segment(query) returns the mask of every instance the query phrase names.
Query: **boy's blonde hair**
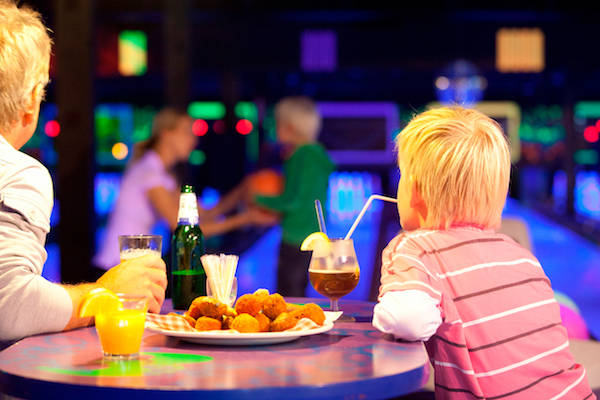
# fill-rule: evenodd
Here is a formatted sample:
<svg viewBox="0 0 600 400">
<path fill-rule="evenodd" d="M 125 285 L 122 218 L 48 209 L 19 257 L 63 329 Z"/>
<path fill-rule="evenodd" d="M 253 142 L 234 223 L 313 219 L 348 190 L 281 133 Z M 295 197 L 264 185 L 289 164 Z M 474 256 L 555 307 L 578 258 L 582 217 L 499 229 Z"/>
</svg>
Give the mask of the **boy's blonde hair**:
<svg viewBox="0 0 600 400">
<path fill-rule="evenodd" d="M 24 110 L 30 102 L 32 91 L 38 83 L 44 88 L 48 81 L 50 53 L 52 44 L 47 29 L 42 22 L 40 14 L 25 6 L 18 8 L 14 2 L 9 0 L 0 0 L 0 132 L 7 130 L 19 117 L 19 113 Z"/>
<path fill-rule="evenodd" d="M 321 127 L 321 116 L 314 101 L 307 97 L 303 96 L 291 96 L 282 99 L 275 105 L 275 118 L 278 123 L 284 122 L 290 126 L 297 137 L 303 141 L 316 141 Z"/>
<path fill-rule="evenodd" d="M 508 191 L 511 164 L 508 143 L 499 124 L 479 111 L 457 107 L 436 108 L 422 113 L 413 118 L 397 137 L 398 164 L 404 177 L 415 183 L 428 209 L 427 228 L 448 228 L 453 224 L 467 223 L 489 228 L 499 227 L 501 215 Z"/>
</svg>

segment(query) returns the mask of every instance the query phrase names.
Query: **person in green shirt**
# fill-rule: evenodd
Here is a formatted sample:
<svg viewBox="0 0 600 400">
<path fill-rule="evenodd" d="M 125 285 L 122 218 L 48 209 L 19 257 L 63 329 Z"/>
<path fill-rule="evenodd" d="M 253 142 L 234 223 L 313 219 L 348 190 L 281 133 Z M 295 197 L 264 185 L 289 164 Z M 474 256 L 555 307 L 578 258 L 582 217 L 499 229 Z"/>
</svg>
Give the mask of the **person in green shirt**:
<svg viewBox="0 0 600 400">
<path fill-rule="evenodd" d="M 276 104 L 275 113 L 277 140 L 286 150 L 287 157 L 283 166 L 285 182 L 282 194 L 275 196 L 255 196 L 255 202 L 260 206 L 279 213 L 281 219 L 282 235 L 279 251 L 277 273 L 277 292 L 285 296 L 303 297 L 308 281 L 308 268 L 310 260 L 310 253 L 301 251 L 300 246 L 302 242 L 309 234 L 319 230 L 315 209 L 315 200 L 319 199 L 325 205 L 328 191 L 329 176 L 335 170 L 335 166 L 324 148 L 317 140 L 321 125 L 321 117 L 314 102 L 309 98 L 302 96 L 285 97 Z"/>
</svg>

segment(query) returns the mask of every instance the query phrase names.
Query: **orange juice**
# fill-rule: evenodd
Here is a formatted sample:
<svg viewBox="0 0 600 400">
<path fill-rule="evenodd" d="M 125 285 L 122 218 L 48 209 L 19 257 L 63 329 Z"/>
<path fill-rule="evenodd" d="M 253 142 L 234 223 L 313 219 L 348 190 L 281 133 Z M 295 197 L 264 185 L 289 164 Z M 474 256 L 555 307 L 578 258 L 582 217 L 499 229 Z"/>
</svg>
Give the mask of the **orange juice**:
<svg viewBox="0 0 600 400">
<path fill-rule="evenodd" d="M 140 350 L 141 340 L 143 335 L 147 308 L 146 300 L 143 298 L 118 294 L 121 305 L 118 309 L 113 309 L 98 312 L 95 316 L 95 323 L 97 332 L 99 336 L 103 352 L 105 356 L 125 357 L 137 356 Z"/>
</svg>

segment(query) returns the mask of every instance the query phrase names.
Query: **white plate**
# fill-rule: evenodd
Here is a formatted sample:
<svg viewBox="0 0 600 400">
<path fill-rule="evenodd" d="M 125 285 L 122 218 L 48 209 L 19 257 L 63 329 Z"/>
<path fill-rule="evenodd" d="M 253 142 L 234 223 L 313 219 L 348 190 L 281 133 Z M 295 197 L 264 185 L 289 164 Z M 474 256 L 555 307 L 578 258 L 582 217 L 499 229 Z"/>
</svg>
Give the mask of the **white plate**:
<svg viewBox="0 0 600 400">
<path fill-rule="evenodd" d="M 322 326 L 314 329 L 299 331 L 272 332 L 250 333 L 243 333 L 228 331 L 207 331 L 191 332 L 173 331 L 147 326 L 148 330 L 185 341 L 195 343 L 213 345 L 241 346 L 252 345 L 274 344 L 292 341 L 304 336 L 314 335 L 326 332 L 333 328 L 333 322 L 343 313 L 339 312 L 325 312 L 326 320 Z"/>
</svg>

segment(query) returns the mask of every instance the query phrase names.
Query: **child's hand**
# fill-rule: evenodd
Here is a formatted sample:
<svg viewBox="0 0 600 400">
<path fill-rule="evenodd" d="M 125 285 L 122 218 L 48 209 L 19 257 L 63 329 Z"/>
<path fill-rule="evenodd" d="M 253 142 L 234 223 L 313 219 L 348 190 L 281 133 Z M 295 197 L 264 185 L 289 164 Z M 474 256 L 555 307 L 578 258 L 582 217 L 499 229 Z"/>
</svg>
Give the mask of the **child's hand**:
<svg viewBox="0 0 600 400">
<path fill-rule="evenodd" d="M 258 225 L 265 226 L 270 226 L 274 225 L 278 223 L 280 218 L 278 214 L 272 211 L 257 207 L 253 207 L 248 210 L 248 212 L 251 223 Z"/>
</svg>

